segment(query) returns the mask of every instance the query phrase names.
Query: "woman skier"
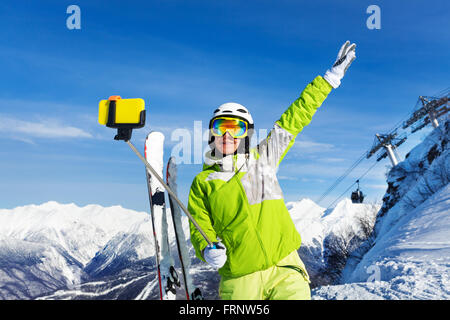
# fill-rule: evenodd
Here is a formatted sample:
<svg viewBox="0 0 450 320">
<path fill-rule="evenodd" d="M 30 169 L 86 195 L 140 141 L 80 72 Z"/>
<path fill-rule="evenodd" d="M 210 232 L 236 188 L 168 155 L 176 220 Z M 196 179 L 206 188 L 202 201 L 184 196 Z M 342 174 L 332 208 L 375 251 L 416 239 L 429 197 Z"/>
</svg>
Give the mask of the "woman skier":
<svg viewBox="0 0 450 320">
<path fill-rule="evenodd" d="M 250 141 L 254 128 L 252 116 L 245 107 L 236 103 L 225 103 L 215 110 L 209 125 L 210 133 L 209 143 L 211 150 L 206 153 L 202 171 L 194 178 L 190 189 L 188 207 L 189 211 L 210 239 L 218 239 L 214 246 L 209 246 L 207 242 L 191 223 L 191 241 L 195 249 L 197 257 L 217 269 L 221 277 L 219 292 L 221 299 L 257 300 L 272 299 L 282 300 L 295 299 L 310 299 L 309 276 L 297 252 L 301 244 L 301 240 L 284 202 L 283 195 L 276 176 L 278 166 L 287 152 L 293 144 L 297 135 L 306 126 L 332 89 L 338 87 L 347 69 L 355 58 L 355 45 L 348 41 L 341 47 L 334 65 L 322 76 L 317 76 L 303 91 L 300 96 L 281 116 L 267 137 L 257 147 L 250 149 Z"/>
</svg>

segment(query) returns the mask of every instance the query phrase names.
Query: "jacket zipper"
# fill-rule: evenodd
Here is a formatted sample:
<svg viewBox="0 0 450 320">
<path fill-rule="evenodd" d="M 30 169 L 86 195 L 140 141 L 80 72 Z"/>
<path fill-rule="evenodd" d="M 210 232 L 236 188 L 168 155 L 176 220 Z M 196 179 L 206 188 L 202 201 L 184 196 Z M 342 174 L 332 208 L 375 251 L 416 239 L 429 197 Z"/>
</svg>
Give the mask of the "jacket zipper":
<svg viewBox="0 0 450 320">
<path fill-rule="evenodd" d="M 265 259 L 266 264 L 264 269 L 268 268 L 269 267 L 269 263 L 268 259 L 267 254 L 263 245 L 262 240 L 255 226 L 253 226 L 254 228 L 254 230 L 258 240 Z"/>
<path fill-rule="evenodd" d="M 265 269 L 269 267 L 269 262 L 266 251 L 265 249 L 261 238 L 259 232 L 258 232 L 253 220 L 252 219 L 251 223 L 257 238 L 262 252 L 264 256 L 265 262 Z M 250 215 L 252 211 L 251 211 L 245 191 L 243 188 L 239 178 L 237 179 L 239 179 L 239 183 L 238 183 L 241 189 L 241 193 L 242 191 L 246 198 L 245 200 L 245 204 Z"/>
<path fill-rule="evenodd" d="M 235 173 L 233 177 L 233 178 L 237 178 L 239 180 L 238 183 L 241 189 L 241 192 L 245 195 L 246 199 L 245 204 L 249 213 L 251 213 L 251 211 L 245 191 L 243 188 L 238 175 L 243 166 L 236 171 L 237 166 L 235 170 L 235 164 L 237 164 L 237 157 L 233 157 L 233 166 L 232 170 L 236 172 Z M 253 221 L 251 223 L 259 243 L 262 252 L 264 256 L 265 262 L 265 269 L 269 267 L 269 262 L 266 251 L 263 245 L 262 240 L 258 231 Z"/>
</svg>

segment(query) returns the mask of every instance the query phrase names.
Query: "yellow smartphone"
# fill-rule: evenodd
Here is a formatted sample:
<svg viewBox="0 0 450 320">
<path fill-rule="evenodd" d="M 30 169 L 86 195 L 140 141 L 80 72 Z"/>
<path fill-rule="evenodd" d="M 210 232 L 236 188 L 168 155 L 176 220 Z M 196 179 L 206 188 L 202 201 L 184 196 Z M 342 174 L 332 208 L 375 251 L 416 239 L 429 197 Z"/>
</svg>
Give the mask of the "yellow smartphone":
<svg viewBox="0 0 450 320">
<path fill-rule="evenodd" d="M 139 98 L 131 99 L 123 99 L 119 96 L 112 96 L 107 100 L 101 100 L 99 103 L 98 122 L 102 125 L 106 125 L 107 127 L 118 128 L 142 128 L 145 124 L 145 104 L 144 100 Z"/>
</svg>

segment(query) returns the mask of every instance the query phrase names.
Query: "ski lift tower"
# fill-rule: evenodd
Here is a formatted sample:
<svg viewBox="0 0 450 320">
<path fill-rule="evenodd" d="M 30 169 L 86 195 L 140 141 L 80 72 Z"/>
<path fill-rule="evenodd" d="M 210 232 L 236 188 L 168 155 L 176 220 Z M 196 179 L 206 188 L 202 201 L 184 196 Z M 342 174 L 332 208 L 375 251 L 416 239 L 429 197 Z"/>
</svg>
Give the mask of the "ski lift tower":
<svg viewBox="0 0 450 320">
<path fill-rule="evenodd" d="M 436 128 L 439 127 L 438 119 L 445 114 L 450 110 L 449 105 L 449 89 L 439 97 L 432 97 L 420 96 L 416 105 L 416 109 L 413 113 L 411 117 L 403 123 L 403 130 L 411 126 L 411 134 L 423 128 L 431 123 L 435 129 Z"/>
<path fill-rule="evenodd" d="M 394 153 L 395 149 L 406 141 L 407 138 L 405 134 L 397 138 L 397 132 L 386 134 L 376 134 L 376 139 L 373 146 L 369 152 L 368 152 L 366 157 L 369 158 L 383 148 L 385 150 L 379 154 L 376 160 L 379 161 L 389 156 L 389 158 L 393 166 L 397 166 L 398 162 L 396 154 Z"/>
</svg>

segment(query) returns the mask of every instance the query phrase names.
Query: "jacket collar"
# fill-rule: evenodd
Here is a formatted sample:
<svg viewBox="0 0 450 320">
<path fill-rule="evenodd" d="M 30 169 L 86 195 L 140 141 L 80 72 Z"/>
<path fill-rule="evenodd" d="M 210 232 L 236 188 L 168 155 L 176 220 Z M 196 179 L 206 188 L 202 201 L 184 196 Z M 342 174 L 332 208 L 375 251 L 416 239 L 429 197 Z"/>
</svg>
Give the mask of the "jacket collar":
<svg viewBox="0 0 450 320">
<path fill-rule="evenodd" d="M 204 159 L 203 170 L 212 166 L 217 165 L 220 171 L 227 172 L 237 172 L 240 168 L 243 172 L 247 171 L 246 166 L 246 162 L 247 156 L 241 153 L 228 155 L 223 157 L 222 156 L 218 157 L 212 155 L 212 150 L 209 150 L 205 155 Z"/>
</svg>

